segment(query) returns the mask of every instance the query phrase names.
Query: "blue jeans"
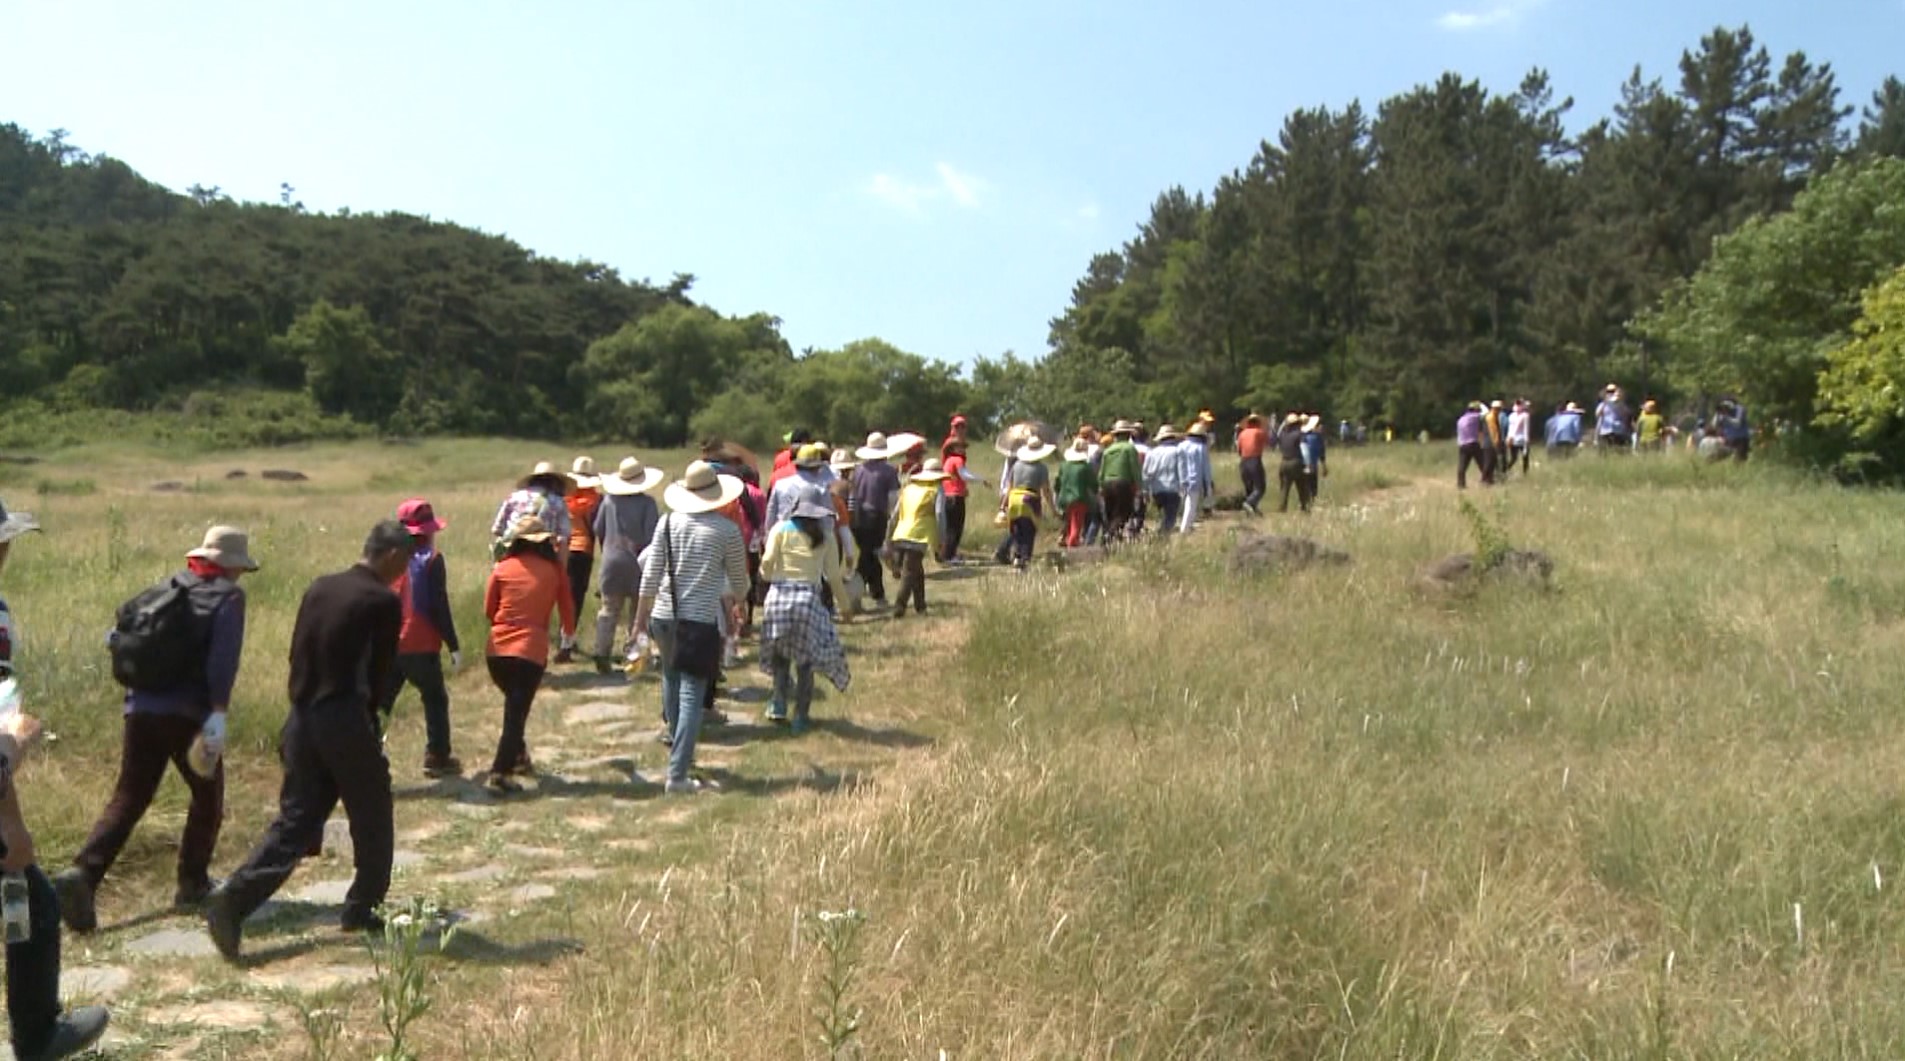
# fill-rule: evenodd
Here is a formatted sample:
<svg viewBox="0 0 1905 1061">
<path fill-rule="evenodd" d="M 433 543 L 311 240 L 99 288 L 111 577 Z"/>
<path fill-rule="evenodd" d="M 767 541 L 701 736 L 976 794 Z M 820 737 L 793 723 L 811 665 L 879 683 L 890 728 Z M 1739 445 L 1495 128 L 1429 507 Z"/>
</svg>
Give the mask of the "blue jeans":
<svg viewBox="0 0 1905 1061">
<path fill-rule="evenodd" d="M 672 731 L 673 739 L 668 770 L 668 781 L 686 781 L 693 765 L 695 749 L 703 717 L 704 699 L 708 691 L 707 679 L 676 670 L 671 666 L 675 636 L 674 620 L 650 619 L 650 634 L 662 659 L 661 692 L 664 725 Z"/>
<path fill-rule="evenodd" d="M 1158 535 L 1163 536 L 1177 532 L 1181 512 L 1182 498 L 1178 492 L 1161 492 L 1153 493 L 1153 499 L 1160 511 Z"/>
<path fill-rule="evenodd" d="M 808 719 L 814 692 L 814 673 L 812 665 L 796 664 L 786 656 L 776 654 L 771 662 L 773 674 L 773 705 L 779 709 L 780 717 L 785 717 L 789 701 L 793 700 L 793 717 L 803 720 Z"/>
</svg>

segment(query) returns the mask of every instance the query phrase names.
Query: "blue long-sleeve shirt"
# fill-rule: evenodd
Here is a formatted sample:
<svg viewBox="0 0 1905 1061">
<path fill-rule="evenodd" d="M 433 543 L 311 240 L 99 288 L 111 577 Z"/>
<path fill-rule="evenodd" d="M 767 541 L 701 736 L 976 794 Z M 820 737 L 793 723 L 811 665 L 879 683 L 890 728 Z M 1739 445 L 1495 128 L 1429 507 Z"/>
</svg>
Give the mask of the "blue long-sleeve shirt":
<svg viewBox="0 0 1905 1061">
<path fill-rule="evenodd" d="M 1548 434 L 1548 445 L 1578 445 L 1581 440 L 1583 414 L 1571 411 L 1565 411 L 1557 414 L 1550 422 Z"/>
<path fill-rule="evenodd" d="M 191 681 L 174 689 L 161 692 L 129 690 L 125 702 L 126 713 L 180 716 L 202 721 L 211 713 L 213 705 L 229 706 L 238 673 L 246 624 L 246 602 L 242 589 L 232 588 L 210 617 L 210 637 L 203 671 Z"/>
</svg>

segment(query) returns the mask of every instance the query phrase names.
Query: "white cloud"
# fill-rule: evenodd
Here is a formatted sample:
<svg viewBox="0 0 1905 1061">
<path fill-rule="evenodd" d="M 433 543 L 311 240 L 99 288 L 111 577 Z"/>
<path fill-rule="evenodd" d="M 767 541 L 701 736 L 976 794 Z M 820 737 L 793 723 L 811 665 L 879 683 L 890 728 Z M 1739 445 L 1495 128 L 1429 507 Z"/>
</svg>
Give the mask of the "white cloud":
<svg viewBox="0 0 1905 1061">
<path fill-rule="evenodd" d="M 1541 5 L 1544 0 L 1506 0 L 1489 7 L 1467 10 L 1451 10 L 1436 18 L 1436 24 L 1442 29 L 1453 32 L 1466 32 L 1510 25 L 1519 21 L 1524 14 Z"/>
<path fill-rule="evenodd" d="M 989 186 L 982 178 L 962 171 L 948 163 L 940 162 L 935 167 L 937 182 L 916 182 L 884 172 L 874 174 L 865 190 L 881 202 L 909 214 L 924 214 L 926 205 L 943 200 L 963 209 L 978 209 Z"/>
</svg>

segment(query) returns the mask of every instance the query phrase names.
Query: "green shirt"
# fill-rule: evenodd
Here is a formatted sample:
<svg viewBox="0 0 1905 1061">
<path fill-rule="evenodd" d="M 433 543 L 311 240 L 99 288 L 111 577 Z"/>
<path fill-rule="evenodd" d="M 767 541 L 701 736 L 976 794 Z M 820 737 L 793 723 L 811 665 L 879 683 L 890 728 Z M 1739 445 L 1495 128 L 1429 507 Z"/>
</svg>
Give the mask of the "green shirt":
<svg viewBox="0 0 1905 1061">
<path fill-rule="evenodd" d="M 1075 504 L 1088 504 L 1095 498 L 1098 490 L 1097 476 L 1088 462 L 1064 462 L 1059 469 L 1056 499 L 1061 508 Z"/>
<path fill-rule="evenodd" d="M 1101 457 L 1101 478 L 1104 483 L 1123 482 L 1136 483 L 1142 481 L 1142 457 L 1133 443 L 1128 440 L 1122 440 L 1114 443 L 1104 450 Z"/>
</svg>

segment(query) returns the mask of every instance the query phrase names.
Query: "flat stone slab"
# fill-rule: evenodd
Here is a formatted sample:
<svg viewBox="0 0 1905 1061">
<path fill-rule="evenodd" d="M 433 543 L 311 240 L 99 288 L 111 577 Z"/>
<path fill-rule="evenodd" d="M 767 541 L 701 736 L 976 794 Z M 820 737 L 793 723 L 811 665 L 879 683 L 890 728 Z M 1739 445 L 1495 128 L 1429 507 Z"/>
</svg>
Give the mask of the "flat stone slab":
<svg viewBox="0 0 1905 1061">
<path fill-rule="evenodd" d="M 304 902 L 318 904 L 338 904 L 344 902 L 353 882 L 347 879 L 314 882 L 291 894 L 290 898 Z"/>
<path fill-rule="evenodd" d="M 569 708 L 565 715 L 566 723 L 572 726 L 584 724 L 633 721 L 638 717 L 642 709 L 633 704 L 616 702 L 593 702 Z"/>
<path fill-rule="evenodd" d="M 368 982 L 375 980 L 375 970 L 367 966 L 332 964 L 322 964 L 252 973 L 249 980 L 262 987 L 308 994 L 321 993 L 338 987 Z"/>
<path fill-rule="evenodd" d="M 70 968 L 63 971 L 60 980 L 60 994 L 63 999 L 77 997 L 98 1001 L 112 1000 L 131 985 L 134 976 L 131 970 L 121 966 L 92 966 Z"/>
<path fill-rule="evenodd" d="M 491 863 L 443 876 L 438 879 L 444 883 L 458 884 L 490 882 L 501 879 L 509 874 L 509 869 L 499 864 Z"/>
<path fill-rule="evenodd" d="M 271 1024 L 271 1014 L 262 1006 L 251 1002 L 235 1000 L 221 1000 L 178 1006 L 150 1009 L 141 1015 L 147 1023 L 191 1026 L 229 1031 L 261 1029 Z"/>
<path fill-rule="evenodd" d="M 509 892 L 507 897 L 511 903 L 521 904 L 535 902 L 553 898 L 557 895 L 557 891 L 553 886 L 546 884 L 528 884 L 517 888 Z"/>
<path fill-rule="evenodd" d="M 326 855 L 348 861 L 354 856 L 354 847 L 350 834 L 350 824 L 347 818 L 331 818 L 325 822 L 323 844 Z"/>
<path fill-rule="evenodd" d="M 216 955 L 217 951 L 204 929 L 195 927 L 191 929 L 173 928 L 160 930 L 141 937 L 127 944 L 126 951 L 132 954 L 163 957 L 207 957 Z"/>
</svg>

